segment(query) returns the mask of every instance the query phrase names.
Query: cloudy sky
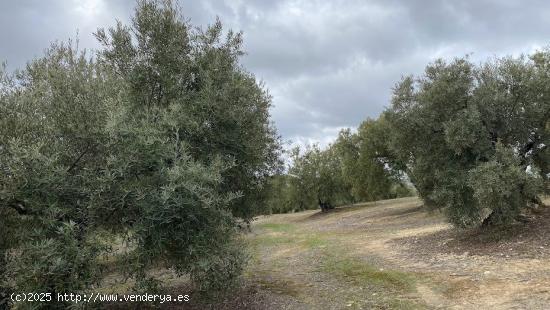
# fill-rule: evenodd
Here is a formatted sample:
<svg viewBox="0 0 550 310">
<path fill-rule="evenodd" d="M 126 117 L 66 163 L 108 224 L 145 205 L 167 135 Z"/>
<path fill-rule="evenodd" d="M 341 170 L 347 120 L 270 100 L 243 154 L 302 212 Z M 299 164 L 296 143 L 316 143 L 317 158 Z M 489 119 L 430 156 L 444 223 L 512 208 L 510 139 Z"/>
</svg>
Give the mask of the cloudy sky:
<svg viewBox="0 0 550 310">
<path fill-rule="evenodd" d="M 336 136 L 339 129 L 346 127 L 355 127 L 367 117 L 375 117 L 388 105 L 392 86 L 404 75 L 421 73 L 425 65 L 437 58 L 450 58 L 470 54 L 473 61 L 478 62 L 490 57 L 528 53 L 550 44 L 550 3 L 542 1 L 497 0 L 445 1 L 377 0 L 307 1 L 181 0 L 185 16 L 195 25 L 208 25 L 218 16 L 227 27 L 244 32 L 246 55 L 242 61 L 245 67 L 265 83 L 273 97 L 273 119 L 284 139 L 299 144 L 318 142 L 324 145 Z M 27 60 L 40 55 L 52 40 L 65 40 L 76 37 L 77 30 L 81 48 L 94 48 L 98 46 L 92 35 L 97 27 L 113 25 L 116 19 L 127 22 L 132 12 L 134 0 L 26 0 L 14 1 L 0 0 L 0 60 L 6 60 L 10 69 L 22 66 Z"/>
</svg>

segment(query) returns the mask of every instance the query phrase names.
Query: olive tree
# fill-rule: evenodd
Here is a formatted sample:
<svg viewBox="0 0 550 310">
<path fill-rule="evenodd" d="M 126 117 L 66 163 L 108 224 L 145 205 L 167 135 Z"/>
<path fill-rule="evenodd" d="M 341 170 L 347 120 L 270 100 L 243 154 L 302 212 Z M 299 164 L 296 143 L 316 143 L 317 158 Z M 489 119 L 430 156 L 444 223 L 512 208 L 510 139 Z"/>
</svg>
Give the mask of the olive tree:
<svg viewBox="0 0 550 310">
<path fill-rule="evenodd" d="M 332 208 L 336 205 L 350 202 L 352 198 L 351 193 L 344 178 L 342 163 L 337 151 L 332 145 L 322 151 L 317 144 L 308 147 L 302 152 L 296 147 L 292 152 L 292 164 L 288 172 L 290 187 L 289 193 L 291 204 L 295 206 L 296 210 L 312 209 L 321 206 L 323 210 L 326 208 Z"/>
<path fill-rule="evenodd" d="M 58 293 L 77 292 L 96 287 L 103 276 L 100 257 L 109 253 L 111 244 L 101 235 L 105 232 L 124 237 L 126 272 L 136 280 L 136 289 L 150 288 L 159 283 L 149 272 L 152 267 L 170 268 L 180 275 L 189 275 L 200 291 L 217 291 L 234 285 L 247 258 L 238 237 L 239 217 L 248 219 L 258 205 L 266 175 L 277 166 L 278 138 L 269 120 L 270 96 L 239 64 L 241 36 L 230 32 L 224 41 L 220 22 L 204 30 L 195 29 L 185 22 L 170 2 L 143 1 L 138 3 L 131 28 L 120 24 L 108 30 L 98 30 L 97 37 L 104 45 L 95 58 L 76 50 L 71 43 L 55 43 L 44 56 L 29 63 L 25 69 L 13 74 L 0 73 L 0 284 L 4 292 L 10 290 Z M 21 307 L 53 307 L 66 308 L 65 304 L 28 304 Z"/>
<path fill-rule="evenodd" d="M 398 165 L 395 159 L 396 157 L 389 145 L 390 130 L 387 122 L 383 115 L 377 119 L 368 119 L 360 124 L 357 135 L 358 147 L 358 156 L 355 163 L 354 176 L 354 192 L 358 201 L 370 201 L 408 196 L 412 194 L 405 181 L 402 167 Z"/>
<path fill-rule="evenodd" d="M 299 208 L 299 204 L 295 204 L 295 198 L 298 194 L 293 187 L 293 179 L 294 177 L 285 173 L 280 173 L 270 177 L 268 185 L 266 188 L 267 194 L 265 214 L 282 213 L 293 212 L 301 209 Z"/>
<path fill-rule="evenodd" d="M 475 226 L 481 224 L 509 224 L 526 208 L 542 204 L 537 195 L 542 189 L 541 184 L 548 174 L 548 162 L 541 158 L 547 158 L 550 139 L 547 122 L 550 116 L 549 52 L 543 51 L 528 57 L 496 59 L 476 67 L 466 59 L 457 59 L 449 63 L 439 60 L 428 66 L 422 76 L 417 78 L 407 77 L 396 85 L 391 106 L 384 115 L 389 121 L 392 147 L 397 156 L 393 162 L 404 167 L 422 199 L 427 205 L 444 208 L 451 222 L 459 226 Z"/>
</svg>

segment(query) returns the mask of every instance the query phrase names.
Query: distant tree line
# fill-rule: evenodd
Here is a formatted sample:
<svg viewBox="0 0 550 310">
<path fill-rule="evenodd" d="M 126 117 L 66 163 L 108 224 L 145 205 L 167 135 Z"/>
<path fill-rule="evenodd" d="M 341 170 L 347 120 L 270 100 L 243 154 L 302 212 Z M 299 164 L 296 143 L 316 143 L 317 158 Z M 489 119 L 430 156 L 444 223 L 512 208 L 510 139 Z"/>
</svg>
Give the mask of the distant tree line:
<svg viewBox="0 0 550 310">
<path fill-rule="evenodd" d="M 324 149 L 320 149 L 318 145 L 307 146 L 305 150 L 296 147 L 289 152 L 291 163 L 287 172 L 272 176 L 269 185 L 270 194 L 265 212 L 281 213 L 320 208 L 324 211 L 338 205 L 410 196 L 414 194 L 414 190 L 403 171 L 390 166 L 388 160 L 393 158 L 390 152 L 388 141 L 388 124 L 382 116 L 378 120 L 368 119 L 362 123 L 356 133 L 348 129 L 341 130 L 336 141 Z"/>
</svg>

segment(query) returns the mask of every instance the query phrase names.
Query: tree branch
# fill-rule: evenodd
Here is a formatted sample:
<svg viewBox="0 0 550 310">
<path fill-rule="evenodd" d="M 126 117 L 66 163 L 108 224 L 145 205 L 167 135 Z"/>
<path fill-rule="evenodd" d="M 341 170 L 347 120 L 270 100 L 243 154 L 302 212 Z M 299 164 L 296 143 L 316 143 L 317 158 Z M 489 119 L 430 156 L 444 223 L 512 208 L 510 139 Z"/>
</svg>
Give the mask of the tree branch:
<svg viewBox="0 0 550 310">
<path fill-rule="evenodd" d="M 29 210 L 27 209 L 22 201 L 16 199 L 7 204 L 7 205 L 18 212 L 18 214 L 22 215 L 26 215 L 29 214 Z"/>
<path fill-rule="evenodd" d="M 67 172 L 69 172 L 73 170 L 82 158 L 91 148 L 91 144 L 87 144 L 86 148 L 84 150 L 77 158 L 67 170 Z"/>
</svg>

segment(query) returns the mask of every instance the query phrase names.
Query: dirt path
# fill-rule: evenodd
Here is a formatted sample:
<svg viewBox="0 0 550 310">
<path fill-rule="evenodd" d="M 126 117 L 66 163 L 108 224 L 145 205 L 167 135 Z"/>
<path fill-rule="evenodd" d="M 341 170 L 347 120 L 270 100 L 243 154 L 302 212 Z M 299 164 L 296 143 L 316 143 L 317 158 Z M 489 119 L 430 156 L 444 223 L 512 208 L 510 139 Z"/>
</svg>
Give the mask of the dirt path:
<svg viewBox="0 0 550 310">
<path fill-rule="evenodd" d="M 247 274 L 247 281 L 254 283 L 268 296 L 263 306 L 269 305 L 270 297 L 278 301 L 269 308 L 276 309 L 362 309 L 378 308 L 385 309 L 418 308 L 473 309 L 548 309 L 550 305 L 550 253 L 549 238 L 550 226 L 545 223 L 535 223 L 528 229 L 521 227 L 513 237 L 503 240 L 479 240 L 478 235 L 454 230 L 444 220 L 442 214 L 426 212 L 416 198 L 407 198 L 341 208 L 325 214 L 314 211 L 261 217 L 254 224 L 249 238 L 253 246 L 254 259 Z"/>
</svg>

